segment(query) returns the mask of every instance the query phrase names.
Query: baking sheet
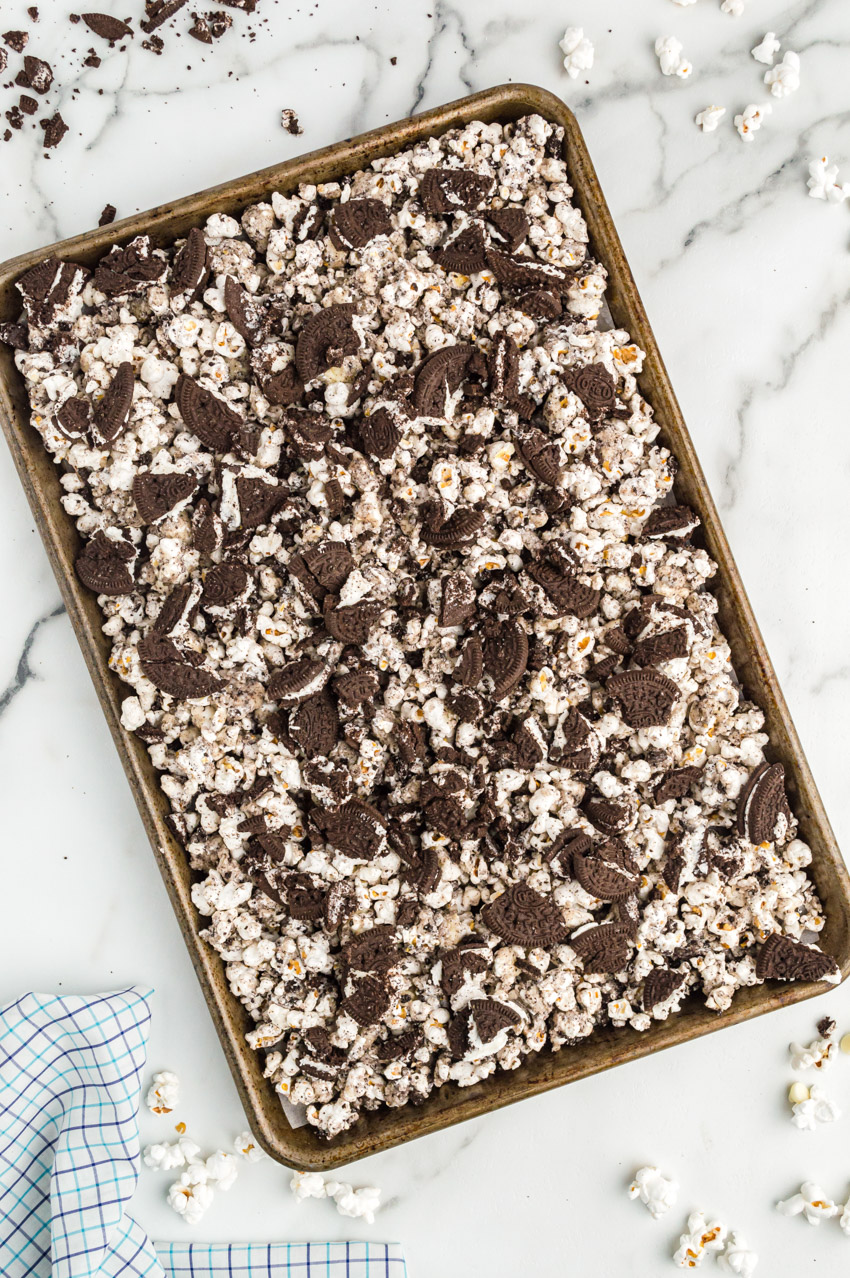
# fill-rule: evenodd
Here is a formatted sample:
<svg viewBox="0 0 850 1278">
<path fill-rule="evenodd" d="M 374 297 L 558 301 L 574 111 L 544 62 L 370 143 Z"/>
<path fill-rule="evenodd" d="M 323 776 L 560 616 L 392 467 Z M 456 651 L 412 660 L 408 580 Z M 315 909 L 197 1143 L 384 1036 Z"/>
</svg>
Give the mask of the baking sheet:
<svg viewBox="0 0 850 1278">
<path fill-rule="evenodd" d="M 292 1127 L 276 1092 L 262 1074 L 262 1059 L 243 1040 L 251 1020 L 228 987 L 220 958 L 199 939 L 201 922 L 190 900 L 191 878 L 185 856 L 163 821 L 169 810 L 143 744 L 120 727 L 121 684 L 107 668 L 108 646 L 96 600 L 78 582 L 72 566 L 80 540 L 59 502 L 59 473 L 30 425 L 26 389 L 8 348 L 0 347 L 0 413 L 2 424 L 185 939 L 254 1134 L 271 1156 L 294 1168 L 328 1170 L 505 1105 L 820 993 L 823 984 L 763 985 L 739 991 L 729 1011 L 717 1014 L 695 1002 L 642 1034 L 606 1027 L 575 1047 L 542 1052 L 514 1072 L 499 1073 L 468 1089 L 446 1084 L 420 1107 L 377 1111 L 363 1117 L 352 1129 L 326 1144 L 307 1126 Z M 21 303 L 13 282 L 49 253 L 91 265 L 115 242 L 123 242 L 144 231 L 158 244 L 167 244 L 215 212 L 236 213 L 275 190 L 290 191 L 300 183 L 329 181 L 420 140 L 477 119 L 506 122 L 533 111 L 564 127 L 569 177 L 590 232 L 591 250 L 609 272 L 608 304 L 614 325 L 628 329 L 647 357 L 638 385 L 655 410 L 664 441 L 679 459 L 676 495 L 700 513 L 704 543 L 719 567 L 713 588 L 719 600 L 719 622 L 729 642 L 735 667 L 748 696 L 764 709 L 771 740 L 768 757 L 785 765 L 789 799 L 813 853 L 811 873 L 828 915 L 822 945 L 839 963 L 843 978 L 850 974 L 850 881 L 767 654 L 575 117 L 557 97 L 532 85 L 502 85 L 436 109 L 17 258 L 0 266 L 0 320 L 17 320 Z"/>
</svg>

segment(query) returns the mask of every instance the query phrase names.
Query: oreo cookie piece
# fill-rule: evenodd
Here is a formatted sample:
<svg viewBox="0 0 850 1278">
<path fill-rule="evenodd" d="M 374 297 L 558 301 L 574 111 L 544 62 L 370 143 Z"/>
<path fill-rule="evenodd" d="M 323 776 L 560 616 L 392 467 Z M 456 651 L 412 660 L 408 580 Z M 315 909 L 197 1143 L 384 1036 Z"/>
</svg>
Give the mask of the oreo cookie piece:
<svg viewBox="0 0 850 1278">
<path fill-rule="evenodd" d="M 359 432 L 364 451 L 370 456 L 378 460 L 385 460 L 392 457 L 401 440 L 401 433 L 388 409 L 380 408 L 368 416 L 363 418 L 359 424 Z"/>
<path fill-rule="evenodd" d="M 666 505 L 656 507 L 652 512 L 642 528 L 640 535 L 641 540 L 673 540 L 681 542 L 688 541 L 701 522 L 697 515 L 687 506 Z"/>
<path fill-rule="evenodd" d="M 476 594 L 474 586 L 468 575 L 461 570 L 444 576 L 441 585 L 441 599 L 438 625 L 442 628 L 459 627 L 476 615 Z"/>
<path fill-rule="evenodd" d="M 213 615 L 231 615 L 247 601 L 254 587 L 253 578 L 244 565 L 236 560 L 227 560 L 210 568 L 205 574 L 200 602 L 202 608 Z"/>
<path fill-rule="evenodd" d="M 434 167 L 424 174 L 419 185 L 419 197 L 426 211 L 433 215 L 446 215 L 460 210 L 473 211 L 479 208 L 494 187 L 493 179 L 486 175 L 478 174 L 469 169 L 451 169 Z"/>
<path fill-rule="evenodd" d="M 132 27 L 126 22 L 106 14 L 98 13 L 84 13 L 80 15 L 82 20 L 93 33 L 106 40 L 112 45 L 117 42 L 133 35 Z"/>
<path fill-rule="evenodd" d="M 267 312 L 257 299 L 229 275 L 225 278 L 224 293 L 225 308 L 231 322 L 250 348 L 261 343 L 266 335 Z"/>
<path fill-rule="evenodd" d="M 689 651 L 688 634 L 686 626 L 679 626 L 641 639 L 634 645 L 633 654 L 635 660 L 642 666 L 650 666 L 687 656 Z"/>
<path fill-rule="evenodd" d="M 764 762 L 755 769 L 746 782 L 739 797 L 736 818 L 737 832 L 754 845 L 785 840 L 791 818 L 791 814 L 785 790 L 783 765 Z"/>
<path fill-rule="evenodd" d="M 526 672 L 528 660 L 528 636 L 520 624 L 512 620 L 500 624 L 493 634 L 486 638 L 483 648 L 483 666 L 493 679 L 493 690 L 492 694 L 494 701 L 500 701 L 514 689 Z"/>
<path fill-rule="evenodd" d="M 619 703 L 622 717 L 629 726 L 637 729 L 652 726 L 663 726 L 668 723 L 673 706 L 679 695 L 678 687 L 674 682 L 656 670 L 648 668 L 639 670 L 632 670 L 612 675 L 605 684 L 606 692 Z"/>
<path fill-rule="evenodd" d="M 559 445 L 536 427 L 526 427 L 516 435 L 517 449 L 522 461 L 540 483 L 553 488 L 559 487 L 563 478 L 563 469 Z"/>
<path fill-rule="evenodd" d="M 427 545 L 446 550 L 458 550 L 472 545 L 484 523 L 484 516 L 481 512 L 470 507 L 458 507 L 448 519 L 437 521 L 432 520 L 423 524 L 420 534 L 423 542 Z"/>
<path fill-rule="evenodd" d="M 624 845 L 615 840 L 594 848 L 576 851 L 572 858 L 572 873 L 582 887 L 592 896 L 604 901 L 615 902 L 622 901 L 636 891 L 640 883 L 640 877 L 635 868 L 633 860 Z"/>
<path fill-rule="evenodd" d="M 133 499 L 143 523 L 152 525 L 189 500 L 197 488 L 197 481 L 194 475 L 184 472 L 156 473 L 146 471 L 137 473 L 133 481 L 132 488 Z"/>
<path fill-rule="evenodd" d="M 143 672 L 158 690 L 180 701 L 200 699 L 211 695 L 221 690 L 221 682 L 217 676 L 199 666 L 170 639 L 150 634 L 138 646 L 139 656 Z"/>
<path fill-rule="evenodd" d="M 115 246 L 100 260 L 95 269 L 93 279 L 95 287 L 110 299 L 143 290 L 153 283 L 162 281 L 167 273 L 168 265 L 166 258 L 155 255 L 150 238 L 146 235 L 135 236 L 125 247 Z"/>
<path fill-rule="evenodd" d="M 697 781 L 701 772 L 701 768 L 696 766 L 690 766 L 668 772 L 657 785 L 655 792 L 655 802 L 659 804 L 684 797 L 689 792 L 691 785 Z"/>
<path fill-rule="evenodd" d="M 514 206 L 507 206 L 501 209 L 491 209 L 487 211 L 486 218 L 492 229 L 491 235 L 497 242 L 499 247 L 504 247 L 508 254 L 514 255 L 526 240 L 531 229 L 529 218 L 522 208 Z"/>
<path fill-rule="evenodd" d="M 788 981 L 802 980 L 809 981 L 820 981 L 827 977 L 838 974 L 838 967 L 833 958 L 779 933 L 772 933 L 761 947 L 756 962 L 756 974 L 760 980 L 774 979 Z"/>
<path fill-rule="evenodd" d="M 345 356 L 355 354 L 360 348 L 361 340 L 353 325 L 356 309 L 355 304 L 337 304 L 320 310 L 312 315 L 304 323 L 296 343 L 295 362 L 299 376 L 305 385 L 317 377 L 329 367 L 340 364 Z"/>
<path fill-rule="evenodd" d="M 486 268 L 486 243 L 484 233 L 480 225 L 475 222 L 449 235 L 441 245 L 430 250 L 433 260 L 446 271 L 466 275 L 470 275 Z"/>
<path fill-rule="evenodd" d="M 203 232 L 197 227 L 190 229 L 186 242 L 175 256 L 172 272 L 172 287 L 177 291 L 197 294 L 205 287 L 210 275 L 207 246 Z"/>
<path fill-rule="evenodd" d="M 681 988 L 685 980 L 685 974 L 661 967 L 655 967 L 647 976 L 644 983 L 642 998 L 643 1010 L 648 1012 L 653 1010 L 657 1005 L 666 1001 L 673 993 Z"/>
<path fill-rule="evenodd" d="M 485 906 L 481 912 L 482 920 L 490 930 L 509 944 L 518 945 L 528 948 L 545 948 L 564 943 L 568 934 L 561 911 L 551 899 L 543 896 L 522 882 L 510 886 L 498 897 Z"/>
<path fill-rule="evenodd" d="M 345 706 L 351 709 L 356 709 L 365 703 L 374 701 L 380 691 L 380 685 L 377 675 L 374 671 L 366 669 L 357 669 L 347 673 L 336 676 L 334 680 L 334 686 L 336 693 Z"/>
<path fill-rule="evenodd" d="M 99 595 L 118 596 L 132 592 L 136 588 L 132 570 L 138 555 L 134 546 L 126 540 L 109 538 L 104 532 L 98 531 L 91 537 L 75 560 L 75 569 L 79 578 L 86 587 Z"/>
<path fill-rule="evenodd" d="M 603 924 L 588 928 L 579 935 L 570 938 L 569 943 L 581 961 L 586 973 L 615 973 L 622 970 L 627 964 L 629 952 L 629 943 L 625 932 L 616 924 Z"/>
<path fill-rule="evenodd" d="M 369 861 L 382 854 L 386 846 L 386 826 L 384 819 L 376 808 L 360 799 L 354 797 L 335 810 L 324 815 L 323 822 L 325 838 L 330 845 L 352 859 Z"/>
<path fill-rule="evenodd" d="M 290 713 L 288 728 L 289 735 L 309 759 L 329 755 L 335 746 L 339 736 L 339 718 L 335 703 L 327 691 L 323 690 L 301 701 Z"/>
<path fill-rule="evenodd" d="M 196 435 L 201 442 L 215 452 L 224 453 L 228 451 L 231 439 L 244 424 L 242 417 L 224 401 L 202 386 L 192 376 L 181 374 L 174 388 L 174 399 L 189 433 Z"/>
<path fill-rule="evenodd" d="M 367 977 L 357 982 L 352 992 L 341 1002 L 338 1013 L 350 1016 L 360 1027 L 365 1028 L 378 1024 L 391 1006 L 391 995 L 385 983 L 373 977 Z"/>
<path fill-rule="evenodd" d="M 268 696 L 285 706 L 293 706 L 319 693 L 325 686 L 330 676 L 331 667 L 318 659 L 306 657 L 289 663 L 277 670 L 272 676 L 267 687 Z"/>
<path fill-rule="evenodd" d="M 49 257 L 30 269 L 16 283 L 29 324 L 41 327 L 50 326 L 76 299 L 89 275 L 88 269 L 72 262 L 64 262 L 55 257 Z"/>
<path fill-rule="evenodd" d="M 413 390 L 413 403 L 418 416 L 444 419 L 449 416 L 451 398 L 461 385 L 466 376 L 469 363 L 477 349 L 470 344 L 458 343 L 435 350 L 425 358 L 417 370 Z"/>
<path fill-rule="evenodd" d="M 567 370 L 563 376 L 564 382 L 583 403 L 589 420 L 594 423 L 617 410 L 616 381 L 603 363 L 597 362 Z"/>
<path fill-rule="evenodd" d="M 392 224 L 389 212 L 386 206 L 381 200 L 369 198 L 355 198 L 336 206 L 332 218 L 330 228 L 330 237 L 333 245 L 339 250 L 361 249 L 379 236 L 388 236 L 392 230 Z"/>
<path fill-rule="evenodd" d="M 72 441 L 84 438 L 89 434 L 91 423 L 91 409 L 88 400 L 78 396 L 72 396 L 64 401 L 57 411 L 54 420 L 56 427 L 65 438 Z"/>
</svg>

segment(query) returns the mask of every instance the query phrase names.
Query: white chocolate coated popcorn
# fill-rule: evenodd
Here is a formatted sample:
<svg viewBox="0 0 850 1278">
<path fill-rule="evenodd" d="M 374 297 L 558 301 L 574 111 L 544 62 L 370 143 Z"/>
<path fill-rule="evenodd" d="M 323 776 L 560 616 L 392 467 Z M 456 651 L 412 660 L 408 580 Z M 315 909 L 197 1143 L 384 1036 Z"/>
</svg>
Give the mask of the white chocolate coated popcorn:
<svg viewBox="0 0 850 1278">
<path fill-rule="evenodd" d="M 799 1129 L 805 1131 L 814 1131 L 821 1125 L 835 1121 L 841 1116 L 841 1112 L 837 1105 L 818 1086 L 812 1086 L 807 1098 L 796 1103 L 792 1107 L 792 1123 Z"/>
</svg>

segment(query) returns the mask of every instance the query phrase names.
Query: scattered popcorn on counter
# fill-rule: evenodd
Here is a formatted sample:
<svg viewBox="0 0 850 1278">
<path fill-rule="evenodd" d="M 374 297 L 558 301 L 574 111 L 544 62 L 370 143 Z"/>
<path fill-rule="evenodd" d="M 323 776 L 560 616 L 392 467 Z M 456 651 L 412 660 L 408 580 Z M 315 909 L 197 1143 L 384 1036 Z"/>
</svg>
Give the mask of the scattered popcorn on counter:
<svg viewBox="0 0 850 1278">
<path fill-rule="evenodd" d="M 725 1249 L 716 1256 L 717 1263 L 719 1268 L 740 1278 L 752 1278 L 758 1263 L 758 1256 L 749 1246 L 742 1235 L 733 1231 L 730 1236 Z"/>
<path fill-rule="evenodd" d="M 676 75 L 681 78 L 687 78 L 692 74 L 693 68 L 692 64 L 682 57 L 682 44 L 675 36 L 658 37 L 655 43 L 655 51 L 663 75 L 668 76 Z"/>
<path fill-rule="evenodd" d="M 829 165 L 827 155 L 811 161 L 809 165 L 809 176 L 807 183 L 810 197 L 826 201 L 833 204 L 841 203 L 850 197 L 850 183 L 838 184 L 837 180 L 838 172 L 838 165 Z M 850 1051 L 850 1035 L 845 1035 L 841 1041 L 849 1045 L 841 1047 L 843 1051 Z"/>
<path fill-rule="evenodd" d="M 846 1235 L 850 1236 L 850 1200 L 843 1207 L 841 1215 L 838 1222 L 840 1227 L 845 1234 Z"/>
<path fill-rule="evenodd" d="M 569 76 L 575 80 L 582 72 L 591 70 L 594 60 L 594 47 L 590 40 L 586 38 L 581 27 L 568 27 L 559 45 L 564 55 L 563 64 Z"/>
<path fill-rule="evenodd" d="M 717 128 L 727 109 L 716 105 L 711 105 L 697 114 L 695 118 L 696 123 L 704 133 L 714 132 Z"/>
<path fill-rule="evenodd" d="M 171 1144 L 166 1142 L 149 1144 L 143 1152 L 143 1159 L 146 1166 L 152 1169 L 165 1171 L 180 1168 L 195 1161 L 201 1148 L 188 1138 L 184 1137 Z"/>
<path fill-rule="evenodd" d="M 680 1236 L 679 1246 L 674 1255 L 675 1262 L 683 1269 L 691 1269 L 699 1267 L 706 1253 L 722 1251 L 727 1233 L 726 1226 L 716 1221 L 708 1222 L 703 1212 L 698 1211 L 689 1215 L 687 1223 L 687 1231 Z"/>
<path fill-rule="evenodd" d="M 792 1069 L 798 1071 L 813 1068 L 822 1069 L 830 1063 L 835 1045 L 834 1038 L 820 1036 L 807 1046 L 794 1042 L 789 1045 Z"/>
<path fill-rule="evenodd" d="M 837 1105 L 818 1087 L 812 1086 L 808 1098 L 797 1103 L 792 1106 L 792 1123 L 801 1130 L 814 1131 L 821 1124 L 832 1122 L 841 1117 L 841 1112 Z"/>
<path fill-rule="evenodd" d="M 841 1209 L 825 1195 L 820 1186 L 812 1182 L 804 1182 L 799 1192 L 788 1199 L 776 1203 L 776 1209 L 782 1214 L 788 1216 L 804 1215 L 809 1224 L 818 1226 L 822 1220 L 831 1218 L 837 1215 Z"/>
<path fill-rule="evenodd" d="M 265 1153 L 262 1149 L 256 1142 L 250 1132 L 244 1131 L 234 1140 L 233 1147 L 235 1153 L 241 1156 L 251 1163 L 261 1161 L 267 1157 Z"/>
<path fill-rule="evenodd" d="M 154 1074 L 151 1085 L 146 1096 L 146 1104 L 152 1113 L 161 1114 L 171 1113 L 178 1103 L 180 1086 L 178 1076 L 170 1071 L 162 1071 Z"/>
<path fill-rule="evenodd" d="M 746 141 L 752 141 L 754 133 L 758 131 L 761 127 L 765 116 L 771 113 L 772 109 L 769 102 L 761 105 L 751 104 L 747 106 L 741 114 L 735 116 L 734 121 L 735 126 L 742 139 Z"/>
<path fill-rule="evenodd" d="M 723 0 L 721 6 L 721 11 L 731 16 L 738 17 L 743 15 L 745 7 L 745 0 Z"/>
<path fill-rule="evenodd" d="M 675 1178 L 665 1177 L 657 1168 L 646 1166 L 638 1170 L 628 1191 L 630 1198 L 638 1198 L 647 1208 L 654 1219 L 660 1219 L 677 1201 L 679 1186 Z"/>
<path fill-rule="evenodd" d="M 850 1054 L 850 1033 L 843 1035 L 839 1042 L 839 1047 L 843 1054 Z"/>
<path fill-rule="evenodd" d="M 781 43 L 777 38 L 775 33 L 771 31 L 767 32 L 760 44 L 754 47 L 751 51 L 752 57 L 757 61 L 767 65 L 772 65 L 776 54 L 781 47 Z"/>
<path fill-rule="evenodd" d="M 207 1173 L 203 1164 L 194 1164 L 183 1173 L 179 1179 L 170 1186 L 167 1199 L 168 1205 L 189 1224 L 195 1224 L 199 1222 L 211 1205 L 214 1197 L 214 1191 L 207 1182 Z"/>
<path fill-rule="evenodd" d="M 809 1087 L 801 1081 L 797 1081 L 790 1086 L 788 1094 L 789 1101 L 792 1106 L 808 1099 L 810 1095 Z"/>
<path fill-rule="evenodd" d="M 369 1185 L 355 1190 L 350 1184 L 328 1180 L 325 1185 L 327 1196 L 334 1199 L 339 1215 L 351 1218 L 364 1218 L 368 1224 L 374 1224 L 375 1214 L 379 1209 L 382 1190 L 377 1187 Z"/>
<path fill-rule="evenodd" d="M 324 1178 L 321 1174 L 309 1172 L 305 1173 L 295 1172 L 290 1182 L 290 1188 L 295 1197 L 296 1201 L 300 1203 L 311 1198 L 321 1199 L 327 1197 L 327 1189 Z"/>
<path fill-rule="evenodd" d="M 238 1176 L 240 1164 L 236 1154 L 224 1151 L 217 1151 L 202 1162 L 206 1171 L 207 1181 L 216 1188 L 226 1191 L 232 1187 Z"/>
<path fill-rule="evenodd" d="M 783 98 L 798 90 L 800 86 L 800 60 L 798 55 L 792 51 L 787 51 L 781 61 L 772 67 L 765 73 L 764 82 L 769 86 L 773 97 Z"/>
</svg>

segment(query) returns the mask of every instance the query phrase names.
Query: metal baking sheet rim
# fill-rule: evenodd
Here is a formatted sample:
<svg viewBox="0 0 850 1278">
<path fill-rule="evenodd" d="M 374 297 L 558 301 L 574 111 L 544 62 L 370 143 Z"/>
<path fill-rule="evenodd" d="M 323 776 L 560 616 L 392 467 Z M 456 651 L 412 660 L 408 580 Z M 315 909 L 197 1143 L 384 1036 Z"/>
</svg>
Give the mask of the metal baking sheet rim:
<svg viewBox="0 0 850 1278">
<path fill-rule="evenodd" d="M 163 822 L 168 808 L 143 744 L 120 727 L 120 681 L 107 669 L 108 648 L 95 598 L 79 584 L 72 568 L 79 537 L 59 503 L 58 471 L 30 426 L 25 387 L 8 347 L 0 347 L 0 411 L 4 431 L 122 762 L 253 1132 L 268 1154 L 285 1165 L 302 1170 L 329 1170 L 514 1102 L 825 992 L 825 984 L 763 985 L 740 990 L 728 1012 L 714 1013 L 695 1002 L 642 1034 L 606 1027 L 575 1047 L 542 1052 L 513 1072 L 497 1074 L 467 1089 L 445 1084 L 420 1106 L 376 1110 L 331 1142 L 324 1142 L 308 1127 L 291 1128 L 273 1086 L 263 1077 L 261 1057 L 244 1040 L 251 1020 L 227 985 L 221 960 L 199 937 L 199 918 L 190 899 L 191 877 L 185 855 Z M 292 190 L 299 182 L 331 180 L 421 139 L 477 119 L 508 121 L 532 111 L 565 128 L 569 176 L 590 232 L 592 250 L 609 272 L 608 304 L 616 326 L 627 329 L 648 355 L 639 383 L 680 463 L 676 492 L 701 514 L 706 548 L 720 566 L 715 590 L 720 602 L 719 617 L 739 676 L 748 695 L 764 709 L 771 738 L 770 757 L 784 763 L 792 805 L 813 852 L 812 874 L 828 915 L 823 947 L 838 960 L 843 980 L 850 972 L 850 880 L 757 626 L 576 119 L 566 105 L 548 91 L 529 85 L 507 83 L 143 213 L 15 258 L 0 266 L 0 319 L 15 320 L 21 307 L 13 282 L 48 253 L 89 264 L 111 245 L 146 230 L 157 243 L 168 243 L 214 212 L 236 212 L 275 189 Z"/>
</svg>

